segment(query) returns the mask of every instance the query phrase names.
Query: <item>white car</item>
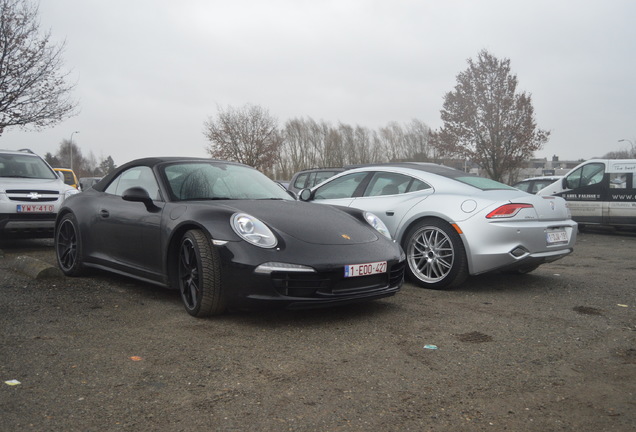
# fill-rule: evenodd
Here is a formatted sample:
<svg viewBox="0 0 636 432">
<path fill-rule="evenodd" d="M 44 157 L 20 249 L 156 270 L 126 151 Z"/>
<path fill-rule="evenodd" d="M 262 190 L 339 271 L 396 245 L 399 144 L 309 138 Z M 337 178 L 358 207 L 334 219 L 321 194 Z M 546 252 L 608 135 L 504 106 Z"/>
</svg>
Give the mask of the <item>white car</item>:
<svg viewBox="0 0 636 432">
<path fill-rule="evenodd" d="M 415 282 L 424 287 L 437 289 L 459 285 L 467 276 L 496 271 L 530 272 L 542 264 L 560 259 L 573 251 L 577 233 L 577 224 L 572 220 L 565 200 L 558 197 L 542 197 L 530 194 L 498 182 L 439 165 L 427 163 L 404 162 L 400 163 L 374 165 L 348 170 L 329 179 L 311 189 L 305 189 L 298 195 L 301 200 L 361 209 L 375 213 L 388 228 L 392 237 L 400 243 L 407 256 L 407 275 Z"/>
<path fill-rule="evenodd" d="M 78 193 L 77 189 L 67 185 L 41 157 L 28 150 L 13 151 L 9 150 L 0 150 L 0 238 L 4 239 L 13 238 L 52 238 L 54 234 L 54 228 L 56 216 L 61 205 L 68 196 Z"/>
<path fill-rule="evenodd" d="M 536 194 L 540 190 L 553 183 L 561 179 L 563 176 L 541 176 L 537 177 L 533 177 L 522 180 L 513 184 L 514 185 L 511 186 L 529 193 Z"/>
</svg>

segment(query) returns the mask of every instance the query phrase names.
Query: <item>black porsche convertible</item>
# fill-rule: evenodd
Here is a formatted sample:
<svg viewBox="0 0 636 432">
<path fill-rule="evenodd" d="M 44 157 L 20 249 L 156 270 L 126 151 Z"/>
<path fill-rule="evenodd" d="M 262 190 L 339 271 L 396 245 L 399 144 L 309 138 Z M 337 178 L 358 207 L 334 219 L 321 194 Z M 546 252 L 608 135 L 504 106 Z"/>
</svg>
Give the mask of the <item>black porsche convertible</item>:
<svg viewBox="0 0 636 432">
<path fill-rule="evenodd" d="M 277 305 L 291 309 L 320 307 L 383 298 L 397 293 L 403 282 L 405 257 L 399 245 L 392 241 L 384 224 L 373 213 L 297 201 L 273 181 L 259 171 L 241 164 L 210 159 L 168 157 L 139 159 L 125 164 L 89 189 L 66 200 L 57 217 L 55 229 L 55 249 L 59 267 L 68 277 L 84 274 L 91 268 L 99 268 L 179 290 L 187 312 L 198 318 L 221 313 L 228 309 L 252 309 L 267 305 Z"/>
</svg>

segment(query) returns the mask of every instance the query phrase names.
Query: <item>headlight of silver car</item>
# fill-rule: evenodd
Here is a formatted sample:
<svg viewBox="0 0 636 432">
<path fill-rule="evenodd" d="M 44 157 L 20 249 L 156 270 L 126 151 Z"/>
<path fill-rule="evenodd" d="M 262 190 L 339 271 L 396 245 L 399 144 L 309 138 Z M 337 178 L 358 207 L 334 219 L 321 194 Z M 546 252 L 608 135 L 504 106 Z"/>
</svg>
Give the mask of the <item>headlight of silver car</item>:
<svg viewBox="0 0 636 432">
<path fill-rule="evenodd" d="M 77 194 L 80 192 L 76 189 L 69 189 L 64 192 L 64 199 L 66 199 L 73 195 Z"/>
<path fill-rule="evenodd" d="M 388 229 L 381 219 L 374 214 L 370 212 L 364 212 L 364 216 L 366 221 L 375 229 L 389 239 L 392 238 L 390 233 Z"/>
<path fill-rule="evenodd" d="M 234 231 L 243 239 L 250 243 L 263 248 L 274 248 L 277 244 L 277 239 L 271 230 L 260 220 L 248 214 L 242 213 L 235 213 L 231 219 L 231 225 Z"/>
</svg>

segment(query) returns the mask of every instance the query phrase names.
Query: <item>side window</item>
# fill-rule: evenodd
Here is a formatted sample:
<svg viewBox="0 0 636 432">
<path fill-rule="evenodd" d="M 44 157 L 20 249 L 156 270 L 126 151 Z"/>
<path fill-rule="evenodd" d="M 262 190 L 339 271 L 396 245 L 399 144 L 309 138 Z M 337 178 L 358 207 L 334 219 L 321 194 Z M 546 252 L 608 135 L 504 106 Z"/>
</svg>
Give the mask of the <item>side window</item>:
<svg viewBox="0 0 636 432">
<path fill-rule="evenodd" d="M 586 185 L 591 185 L 599 183 L 603 180 L 603 177 L 605 172 L 604 168 L 604 164 L 590 164 L 583 167 L 583 178 L 585 182 L 586 180 Z"/>
<path fill-rule="evenodd" d="M 137 166 L 129 169 L 123 172 L 111 182 L 109 186 L 105 189 L 105 193 L 121 196 L 124 192 L 126 190 L 132 187 L 141 187 L 145 189 L 153 200 L 159 199 L 159 188 L 153 173 L 149 167 L 143 166 Z"/>
<path fill-rule="evenodd" d="M 369 173 L 363 172 L 359 172 L 343 176 L 329 182 L 316 190 L 313 198 L 317 200 L 324 199 L 330 199 L 349 198 L 353 197 L 356 190 L 362 181 L 367 175 Z"/>
<path fill-rule="evenodd" d="M 307 176 L 307 180 L 304 187 L 310 188 L 314 186 L 316 184 L 315 180 L 316 174 L 315 172 L 310 172 Z"/>
<path fill-rule="evenodd" d="M 591 163 L 581 167 L 566 177 L 567 186 L 569 189 L 573 189 L 599 183 L 602 181 L 605 171 L 605 166 L 601 163 Z"/>
<path fill-rule="evenodd" d="M 430 185 L 424 182 L 417 179 L 412 179 L 412 180 L 407 190 L 407 192 L 411 192 L 429 189 L 432 187 Z"/>
<path fill-rule="evenodd" d="M 623 173 L 611 173 L 610 176 L 609 182 L 610 188 L 623 189 L 627 188 L 627 174 Z"/>
<path fill-rule="evenodd" d="M 308 175 L 309 174 L 305 173 L 297 176 L 296 180 L 294 182 L 293 186 L 296 188 L 301 189 L 305 188 L 305 186 Z"/>
<path fill-rule="evenodd" d="M 583 167 L 580 168 L 576 170 L 566 177 L 566 184 L 568 189 L 574 189 L 580 187 Z"/>
<path fill-rule="evenodd" d="M 394 195 L 404 193 L 406 192 L 410 184 L 413 179 L 408 176 L 395 173 L 379 172 L 374 174 L 365 192 L 364 196 L 371 196 Z"/>
<path fill-rule="evenodd" d="M 337 174 L 339 172 L 329 171 L 325 171 L 321 172 L 317 172 L 314 180 L 311 186 L 315 186 L 315 185 L 320 183 Z"/>
<path fill-rule="evenodd" d="M 541 189 L 546 186 L 542 182 L 538 181 L 535 181 L 537 182 L 532 182 L 532 186 L 529 192 L 533 194 L 535 194 Z"/>
</svg>

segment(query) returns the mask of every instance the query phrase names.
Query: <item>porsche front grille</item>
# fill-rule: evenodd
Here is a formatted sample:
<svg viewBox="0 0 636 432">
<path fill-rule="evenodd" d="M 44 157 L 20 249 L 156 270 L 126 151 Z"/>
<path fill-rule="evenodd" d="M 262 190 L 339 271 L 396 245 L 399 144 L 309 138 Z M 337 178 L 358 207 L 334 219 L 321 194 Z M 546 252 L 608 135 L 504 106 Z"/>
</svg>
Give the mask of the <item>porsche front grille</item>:
<svg viewBox="0 0 636 432">
<path fill-rule="evenodd" d="M 284 296 L 297 297 L 322 297 L 326 298 L 352 295 L 371 292 L 384 289 L 391 286 L 398 286 L 404 277 L 405 263 L 401 262 L 392 266 L 387 273 L 367 276 L 347 278 L 343 277 L 344 272 L 318 273 L 275 272 L 271 275 L 274 286 L 278 293 Z"/>
</svg>

